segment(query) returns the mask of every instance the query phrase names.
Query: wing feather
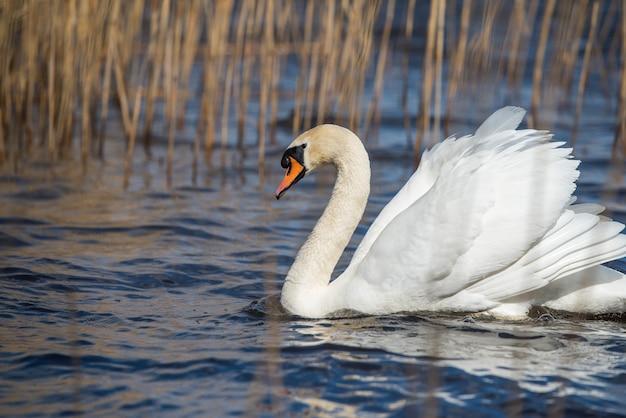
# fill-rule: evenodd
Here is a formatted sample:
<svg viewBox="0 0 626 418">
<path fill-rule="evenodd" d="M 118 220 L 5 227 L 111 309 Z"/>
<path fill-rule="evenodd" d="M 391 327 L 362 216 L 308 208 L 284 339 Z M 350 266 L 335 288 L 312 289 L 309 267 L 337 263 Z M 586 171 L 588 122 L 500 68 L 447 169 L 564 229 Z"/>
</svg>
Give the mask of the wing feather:
<svg viewBox="0 0 626 418">
<path fill-rule="evenodd" d="M 485 120 L 476 131 L 474 137 L 481 138 L 496 134 L 508 130 L 514 130 L 518 128 L 526 113 L 525 109 L 519 107 L 507 106 L 496 111 Z"/>
<path fill-rule="evenodd" d="M 374 223 L 375 231 L 367 234 L 369 241 L 359 247 L 349 268 L 356 269 L 355 276 L 381 290 L 402 287 L 404 301 L 394 300 L 394 304 L 409 310 L 416 305 L 426 309 L 459 292 L 511 266 L 520 258 L 557 223 L 575 188 L 579 162 L 570 158 L 571 149 L 558 147 L 563 143 L 551 142 L 549 133 L 532 130 L 513 131 L 523 116 L 518 110 L 506 110 L 506 114 L 485 122 L 473 137 L 451 138 L 432 150 L 423 169 L 419 169 Z"/>
<path fill-rule="evenodd" d="M 435 145 L 432 149 L 423 153 L 420 165 L 416 171 L 394 197 L 383 209 L 371 225 L 354 254 L 351 264 L 357 264 L 363 259 L 382 230 L 397 216 L 426 193 L 432 187 L 439 176 L 443 166 L 447 164 L 451 156 L 462 157 L 463 152 L 469 149 L 468 145 L 473 142 L 476 147 L 478 139 L 493 135 L 508 130 L 515 130 L 522 121 L 526 111 L 519 107 L 509 106 L 498 110 L 485 120 L 477 130 L 474 136 L 467 136 L 459 139 L 451 138 Z M 499 139 L 503 141 L 509 140 L 505 135 Z M 490 141 L 490 145 L 494 146 L 494 141 Z"/>
</svg>

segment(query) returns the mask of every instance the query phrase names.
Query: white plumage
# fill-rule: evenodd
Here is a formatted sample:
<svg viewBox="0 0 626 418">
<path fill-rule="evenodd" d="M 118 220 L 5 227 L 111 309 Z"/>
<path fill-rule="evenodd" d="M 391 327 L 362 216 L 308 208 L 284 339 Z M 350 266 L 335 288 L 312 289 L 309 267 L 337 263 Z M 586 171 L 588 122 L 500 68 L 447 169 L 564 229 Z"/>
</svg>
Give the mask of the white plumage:
<svg viewBox="0 0 626 418">
<path fill-rule="evenodd" d="M 626 275 L 598 265 L 626 255 L 626 235 L 620 234 L 624 225 L 598 215 L 604 208 L 593 204 L 575 205 L 572 196 L 578 176 L 578 161 L 571 158 L 571 149 L 561 147 L 564 143 L 551 141 L 552 135 L 545 131 L 516 130 L 526 112 L 522 108 L 506 107 L 492 114 L 472 136 L 446 139 L 424 154 L 419 168 L 376 218 L 357 249 L 346 271 L 330 283 L 330 275 L 362 216 L 369 192 L 370 171 L 367 154 L 360 140 L 349 130 L 333 125 L 322 125 L 300 135 L 288 148 L 282 160 L 288 174 L 276 193 L 277 197 L 301 178 L 324 163 L 337 166 L 337 181 L 329 204 L 297 256 L 284 284 L 281 300 L 285 308 L 295 314 L 307 317 L 326 317 L 348 309 L 369 315 L 411 311 L 440 311 L 485 312 L 504 317 L 524 317 L 531 305 L 544 305 L 549 308 L 591 313 L 626 311 Z"/>
</svg>

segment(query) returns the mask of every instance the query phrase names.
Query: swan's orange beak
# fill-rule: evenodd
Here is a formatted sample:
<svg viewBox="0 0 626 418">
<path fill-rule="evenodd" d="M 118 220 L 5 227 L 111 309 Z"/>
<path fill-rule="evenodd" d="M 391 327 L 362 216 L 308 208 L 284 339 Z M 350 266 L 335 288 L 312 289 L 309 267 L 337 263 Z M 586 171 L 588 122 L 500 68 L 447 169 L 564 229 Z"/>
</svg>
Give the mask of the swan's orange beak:
<svg viewBox="0 0 626 418">
<path fill-rule="evenodd" d="M 276 198 L 279 199 L 291 186 L 299 181 L 305 175 L 305 170 L 304 166 L 300 163 L 293 157 L 289 156 L 289 164 L 286 171 L 285 175 L 282 181 L 278 187 L 275 194 Z"/>
</svg>

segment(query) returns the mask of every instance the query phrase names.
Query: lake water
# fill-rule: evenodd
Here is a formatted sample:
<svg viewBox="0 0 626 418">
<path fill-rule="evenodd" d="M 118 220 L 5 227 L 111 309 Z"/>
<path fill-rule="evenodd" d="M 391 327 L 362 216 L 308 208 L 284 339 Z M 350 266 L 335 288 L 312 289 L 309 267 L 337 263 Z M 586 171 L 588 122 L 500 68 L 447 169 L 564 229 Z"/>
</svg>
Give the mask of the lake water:
<svg viewBox="0 0 626 418">
<path fill-rule="evenodd" d="M 626 321 L 621 318 L 579 318 L 556 313 L 517 323 L 434 314 L 305 321 L 285 314 L 276 302 L 284 275 L 327 201 L 334 176 L 327 170 L 303 181 L 278 202 L 272 195 L 283 174 L 279 158 L 292 133 L 279 129 L 277 144 L 268 146 L 263 178 L 258 175 L 255 135 L 251 124 L 243 151 L 231 145 L 225 151 L 225 165 L 202 166 L 194 182 L 188 133 L 180 136 L 170 187 L 164 171 L 165 146 L 157 140 L 149 156 L 138 148 L 128 189 L 123 187 L 123 135 L 111 129 L 105 160 L 92 160 L 85 174 L 79 161 L 67 156 L 52 167 L 36 158 L 16 173 L 4 170 L 0 182 L 0 416 L 20 416 L 353 416 L 625 416 L 626 402 Z M 580 201 L 602 202 L 614 218 L 626 223 L 626 179 L 622 166 L 609 160 L 615 114 L 591 84 L 575 150 L 582 163 L 578 194 Z M 362 223 L 338 269 L 343 268 L 367 226 L 413 171 L 413 160 L 398 113 L 399 95 L 392 88 L 383 98 L 383 116 L 378 139 L 368 141 L 373 171 L 372 196 Z M 455 132 L 470 133 L 494 108 L 476 110 L 453 126 Z M 557 136 L 567 140 L 572 119 L 565 114 L 555 123 Z M 625 260 L 612 264 L 626 272 Z M 284 116 L 292 109 L 287 105 L 280 109 Z"/>
<path fill-rule="evenodd" d="M 325 204 L 334 177 L 326 171 L 302 182 L 278 202 L 272 194 L 282 175 L 278 157 L 291 135 L 282 131 L 279 144 L 269 150 L 265 181 L 259 182 L 254 154 L 244 159 L 236 148 L 228 151 L 229 162 L 239 158 L 242 164 L 229 164 L 222 170 L 204 170 L 194 186 L 188 163 L 178 165 L 171 188 L 167 188 L 158 145 L 150 158 L 139 152 L 129 189 L 122 190 L 122 157 L 92 162 L 87 176 L 82 176 L 79 163 L 64 160 L 52 170 L 45 164 L 36 164 L 19 174 L 6 174 L 0 178 L 0 329 L 0 409 L 2 415 L 169 416 L 334 416 L 481 415 L 621 416 L 626 409 L 626 323 L 619 319 L 588 320 L 555 314 L 555 319 L 512 323 L 434 314 L 329 320 L 301 320 L 284 315 L 276 301 L 284 274 Z M 379 143 L 371 146 L 373 174 L 372 197 L 363 222 L 366 226 L 412 171 L 411 152 L 405 147 L 388 147 L 383 137 L 398 135 L 398 129 L 383 127 Z M 583 144 L 594 158 L 582 166 L 580 200 L 605 202 L 615 218 L 626 221 L 624 182 L 616 186 L 616 170 L 602 156 L 602 148 Z M 624 261 L 615 264 L 624 271 Z"/>
</svg>

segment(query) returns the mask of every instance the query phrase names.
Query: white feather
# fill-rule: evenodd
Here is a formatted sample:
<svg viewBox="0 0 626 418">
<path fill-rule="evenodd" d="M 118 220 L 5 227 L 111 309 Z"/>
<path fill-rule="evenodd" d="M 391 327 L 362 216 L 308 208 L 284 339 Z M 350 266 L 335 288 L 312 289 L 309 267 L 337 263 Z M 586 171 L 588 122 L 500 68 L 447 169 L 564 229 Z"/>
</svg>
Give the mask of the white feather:
<svg viewBox="0 0 626 418">
<path fill-rule="evenodd" d="M 474 135 L 476 138 L 480 138 L 496 134 L 508 130 L 513 130 L 517 129 L 526 114 L 526 110 L 520 107 L 508 106 L 496 111 L 484 121 L 476 131 Z"/>
<path fill-rule="evenodd" d="M 300 252 L 285 282 L 282 299 L 286 309 L 303 316 L 327 316 L 346 309 L 369 314 L 437 310 L 488 312 L 500 315 L 515 316 L 524 315 L 532 304 L 592 312 L 626 311 L 626 278 L 622 273 L 596 268 L 599 264 L 626 256 L 626 235 L 620 234 L 624 226 L 598 214 L 605 208 L 595 204 L 573 204 L 579 161 L 571 159 L 571 149 L 562 147 L 563 142 L 553 142 L 548 132 L 529 129 L 516 130 L 526 112 L 522 108 L 506 107 L 492 114 L 472 136 L 447 139 L 424 154 L 419 168 L 373 222 L 345 272 L 329 284 L 330 273 L 363 211 L 368 187 L 363 187 L 361 178 L 370 178 L 366 155 L 359 140 L 341 128 L 326 125 L 303 134 L 292 145 L 307 143 L 304 159 L 317 167 L 317 160 L 332 161 L 338 168 L 338 180 L 328 207 Z M 576 305 L 575 297 L 596 298 Z"/>
</svg>

